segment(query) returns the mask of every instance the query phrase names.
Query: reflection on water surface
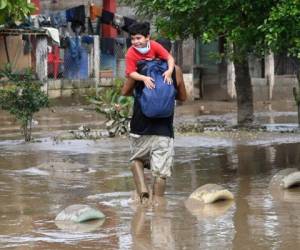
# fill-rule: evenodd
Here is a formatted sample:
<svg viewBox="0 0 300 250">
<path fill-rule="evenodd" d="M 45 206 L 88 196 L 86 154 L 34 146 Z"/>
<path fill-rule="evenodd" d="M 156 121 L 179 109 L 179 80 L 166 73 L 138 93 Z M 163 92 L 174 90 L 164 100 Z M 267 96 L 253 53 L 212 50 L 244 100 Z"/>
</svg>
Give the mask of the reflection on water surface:
<svg viewBox="0 0 300 250">
<path fill-rule="evenodd" d="M 300 139 L 296 137 L 273 140 L 269 138 L 239 140 L 229 137 L 225 139 L 208 136 L 188 136 L 176 138 L 176 157 L 173 177 L 168 181 L 166 198 L 159 206 L 144 208 L 138 207 L 130 201 L 134 186 L 128 166 L 129 147 L 126 139 L 110 139 L 95 141 L 66 141 L 57 144 L 46 138 L 41 143 L 25 144 L 19 141 L 0 141 L 0 247 L 5 249 L 151 249 L 297 249 L 300 245 L 300 189 L 295 189 L 280 196 L 273 195 L 268 186 L 271 177 L 281 169 L 300 165 Z M 54 223 L 55 216 L 65 207 L 76 203 L 89 204 L 102 210 L 108 217 L 102 224 L 94 224 L 90 227 L 72 231 L 62 229 Z M 214 208 L 207 207 L 197 211 L 189 209 L 185 204 L 185 200 L 193 190 L 206 183 L 214 183 L 223 185 L 235 195 L 235 203 Z M 85 165 L 88 171 L 59 171 L 38 167 L 46 161 L 68 160 Z M 148 172 L 147 178 L 149 182 L 151 177 Z"/>
</svg>

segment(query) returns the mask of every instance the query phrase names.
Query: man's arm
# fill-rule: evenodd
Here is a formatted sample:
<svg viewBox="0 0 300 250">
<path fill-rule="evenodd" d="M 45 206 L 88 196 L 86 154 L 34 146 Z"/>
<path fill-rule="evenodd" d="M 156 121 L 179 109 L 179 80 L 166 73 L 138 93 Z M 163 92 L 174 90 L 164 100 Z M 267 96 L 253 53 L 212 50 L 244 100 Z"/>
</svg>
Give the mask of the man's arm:
<svg viewBox="0 0 300 250">
<path fill-rule="evenodd" d="M 131 79 L 133 78 L 128 77 L 125 82 L 121 90 L 121 94 L 124 96 L 131 96 L 133 95 L 133 91 L 135 86 L 135 80 Z"/>
<path fill-rule="evenodd" d="M 182 101 L 186 101 L 187 97 L 186 90 L 184 82 L 182 70 L 176 64 L 175 68 L 176 72 L 175 71 L 176 75 L 177 87 L 178 92 L 176 98 L 177 100 Z"/>
</svg>

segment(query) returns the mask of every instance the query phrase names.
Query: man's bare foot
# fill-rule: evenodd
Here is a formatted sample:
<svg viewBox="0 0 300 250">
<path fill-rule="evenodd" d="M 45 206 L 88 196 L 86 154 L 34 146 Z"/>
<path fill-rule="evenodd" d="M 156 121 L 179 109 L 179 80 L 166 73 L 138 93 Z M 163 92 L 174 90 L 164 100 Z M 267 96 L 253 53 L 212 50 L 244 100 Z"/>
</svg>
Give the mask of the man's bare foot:
<svg viewBox="0 0 300 250">
<path fill-rule="evenodd" d="M 140 201 L 142 205 L 147 205 L 149 201 L 150 195 L 149 197 L 149 193 L 145 192 L 144 192 L 140 194 Z"/>
<path fill-rule="evenodd" d="M 165 208 L 167 204 L 167 199 L 166 201 L 165 197 L 159 196 L 155 196 L 154 194 L 152 201 L 152 205 L 155 207 Z"/>
</svg>

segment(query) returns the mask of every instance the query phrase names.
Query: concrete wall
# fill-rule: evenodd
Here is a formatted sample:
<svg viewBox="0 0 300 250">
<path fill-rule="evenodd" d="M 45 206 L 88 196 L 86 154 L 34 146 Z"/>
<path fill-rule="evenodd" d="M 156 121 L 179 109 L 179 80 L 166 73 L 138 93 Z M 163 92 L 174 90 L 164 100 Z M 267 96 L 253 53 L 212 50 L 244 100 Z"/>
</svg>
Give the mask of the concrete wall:
<svg viewBox="0 0 300 250">
<path fill-rule="evenodd" d="M 293 100 L 293 95 L 292 91 L 293 87 L 297 87 L 297 80 L 295 76 L 285 75 L 287 76 L 275 76 L 275 83 L 273 91 L 273 100 Z M 229 97 L 227 93 L 226 85 L 222 85 L 215 83 L 204 85 L 204 95 L 203 99 L 210 100 L 229 100 Z M 268 101 L 268 87 L 265 78 L 252 78 L 253 93 L 254 101 Z"/>
<path fill-rule="evenodd" d="M 92 79 L 88 80 L 49 80 L 47 84 L 47 91 L 49 98 L 68 97 L 69 97 L 73 95 L 86 95 L 90 94 L 95 91 L 96 82 Z M 101 78 L 101 80 L 99 88 L 112 86 L 113 82 L 112 78 Z"/>
<path fill-rule="evenodd" d="M 281 100 L 283 99 L 292 100 L 294 99 L 292 91 L 293 87 L 298 87 L 297 80 L 296 76 L 291 76 L 288 75 L 284 76 L 275 76 L 275 82 L 273 92 L 273 99 L 276 100 Z M 254 78 L 253 81 L 253 85 L 254 99 L 257 100 L 268 100 L 268 87 L 266 84 L 266 79 L 264 78 Z"/>
</svg>

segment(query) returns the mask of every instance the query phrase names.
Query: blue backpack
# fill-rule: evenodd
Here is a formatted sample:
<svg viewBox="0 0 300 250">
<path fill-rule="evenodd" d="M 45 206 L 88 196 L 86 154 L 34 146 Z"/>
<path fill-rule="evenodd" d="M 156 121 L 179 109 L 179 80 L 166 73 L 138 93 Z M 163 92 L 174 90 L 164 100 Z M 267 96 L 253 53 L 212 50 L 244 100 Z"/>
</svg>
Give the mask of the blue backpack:
<svg viewBox="0 0 300 250">
<path fill-rule="evenodd" d="M 168 69 L 168 65 L 165 61 L 157 60 L 152 60 L 150 61 L 145 60 L 138 62 L 138 72 L 144 75 L 149 76 L 154 79 L 155 89 L 148 89 L 146 86 L 139 90 L 141 91 L 137 91 L 136 96 L 140 104 L 142 113 L 146 116 L 150 118 L 164 118 L 169 117 L 173 114 L 174 110 L 175 103 L 175 99 L 177 92 L 174 86 L 174 83 L 170 84 L 170 85 L 164 82 L 164 77 L 161 75 Z"/>
</svg>

